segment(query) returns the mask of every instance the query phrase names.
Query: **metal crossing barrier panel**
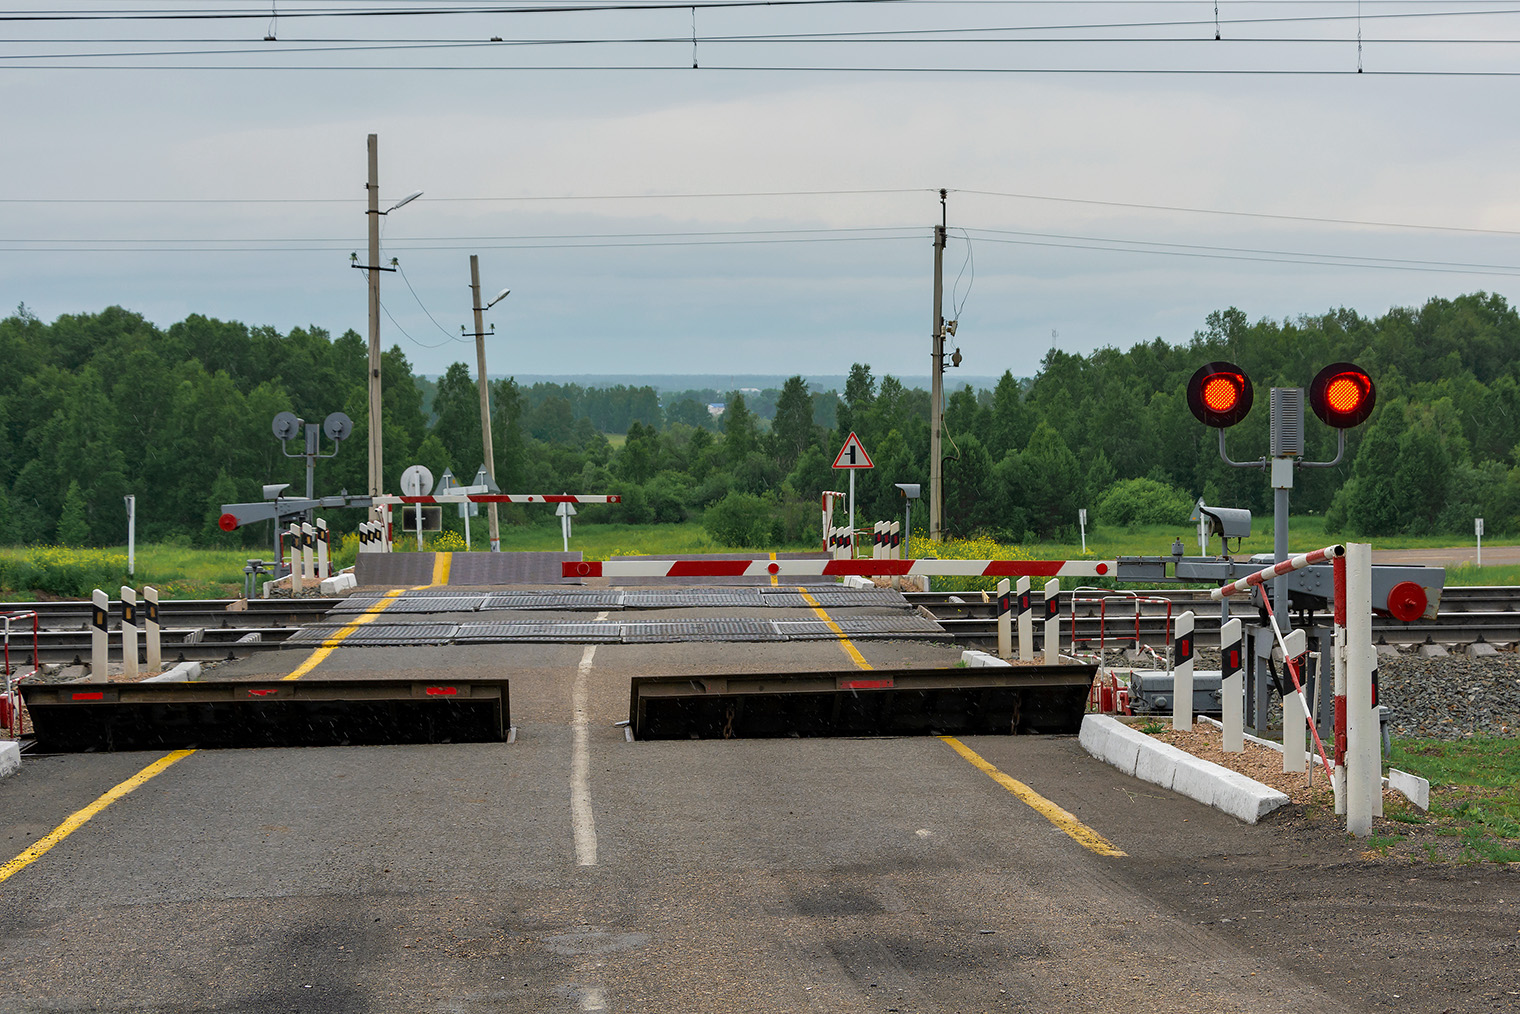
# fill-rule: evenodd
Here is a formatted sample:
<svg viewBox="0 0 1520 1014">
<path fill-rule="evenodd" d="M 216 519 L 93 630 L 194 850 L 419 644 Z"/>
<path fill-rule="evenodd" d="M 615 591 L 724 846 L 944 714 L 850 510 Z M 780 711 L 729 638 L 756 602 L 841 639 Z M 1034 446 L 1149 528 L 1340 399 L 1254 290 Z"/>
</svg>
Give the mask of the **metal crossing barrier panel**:
<svg viewBox="0 0 1520 1014">
<path fill-rule="evenodd" d="M 309 680 L 93 684 L 21 684 L 21 690 L 41 752 L 88 752 L 151 749 L 404 744 L 507 741 L 511 725 L 507 679 L 459 680 Z"/>
<path fill-rule="evenodd" d="M 869 577 L 917 576 L 1072 577 L 1108 576 L 1115 571 L 1116 561 L 941 560 L 886 559 L 772 560 L 767 557 L 727 560 L 698 559 L 684 560 L 629 559 L 564 563 L 563 576 L 568 578 L 671 577 L 858 576 Z"/>
<path fill-rule="evenodd" d="M 742 738 L 809 736 L 1071 733 L 1078 732 L 1096 669 L 1095 665 L 1035 665 L 974 668 L 887 669 L 707 676 L 653 676 L 632 678 L 629 725 L 635 739 Z"/>
</svg>

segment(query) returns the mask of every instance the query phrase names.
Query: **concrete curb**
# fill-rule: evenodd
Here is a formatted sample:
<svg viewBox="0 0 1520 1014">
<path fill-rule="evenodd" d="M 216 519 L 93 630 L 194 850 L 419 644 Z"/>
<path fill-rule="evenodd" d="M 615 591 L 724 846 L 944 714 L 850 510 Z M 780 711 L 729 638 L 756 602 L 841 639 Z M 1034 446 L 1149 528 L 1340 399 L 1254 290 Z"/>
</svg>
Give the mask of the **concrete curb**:
<svg viewBox="0 0 1520 1014">
<path fill-rule="evenodd" d="M 1088 714 L 1084 718 L 1078 741 L 1088 753 L 1128 774 L 1196 800 L 1251 824 L 1289 801 L 1288 795 L 1226 768 L 1203 760 L 1136 730 L 1108 716 Z"/>
<path fill-rule="evenodd" d="M 21 763 L 19 744 L 14 741 L 0 741 L 0 778 L 16 773 L 20 769 Z"/>
<path fill-rule="evenodd" d="M 326 597 L 331 597 L 353 589 L 358 585 L 356 579 L 352 571 L 345 571 L 333 577 L 322 580 L 319 585 L 320 594 Z"/>
<path fill-rule="evenodd" d="M 147 683 L 170 682 L 186 682 L 198 678 L 201 672 L 201 663 L 192 661 L 182 662 L 159 674 L 141 681 Z"/>
<path fill-rule="evenodd" d="M 994 667 L 999 666 L 1006 667 L 1011 665 L 1011 663 L 996 656 L 979 650 L 962 650 L 962 660 L 967 667 Z"/>
</svg>

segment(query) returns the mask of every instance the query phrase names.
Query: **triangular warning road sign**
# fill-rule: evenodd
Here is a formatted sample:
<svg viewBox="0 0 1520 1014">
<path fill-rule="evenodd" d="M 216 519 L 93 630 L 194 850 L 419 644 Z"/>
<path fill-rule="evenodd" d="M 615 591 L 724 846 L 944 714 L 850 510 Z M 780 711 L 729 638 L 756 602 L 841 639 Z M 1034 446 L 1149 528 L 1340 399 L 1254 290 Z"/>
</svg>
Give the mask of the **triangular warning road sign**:
<svg viewBox="0 0 1520 1014">
<path fill-rule="evenodd" d="M 851 432 L 844 445 L 837 456 L 832 467 L 836 469 L 871 469 L 875 466 L 855 433 Z"/>
</svg>

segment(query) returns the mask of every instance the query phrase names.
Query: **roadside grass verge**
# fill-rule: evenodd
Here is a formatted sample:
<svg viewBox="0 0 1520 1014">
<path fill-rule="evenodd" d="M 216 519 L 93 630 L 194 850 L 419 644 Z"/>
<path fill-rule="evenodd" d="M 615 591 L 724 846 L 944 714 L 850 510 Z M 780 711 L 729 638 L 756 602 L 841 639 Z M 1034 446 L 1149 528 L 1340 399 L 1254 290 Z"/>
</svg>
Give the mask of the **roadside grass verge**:
<svg viewBox="0 0 1520 1014">
<path fill-rule="evenodd" d="M 9 601 L 33 601 L 43 599 L 87 599 L 96 587 L 106 592 L 113 600 L 119 597 L 121 586 L 154 586 L 165 599 L 226 598 L 242 594 L 243 570 L 249 551 L 207 550 L 174 545 L 139 545 L 135 548 L 134 573 L 128 575 L 126 546 L 86 549 L 53 546 L 0 548 L 0 596 Z"/>
<path fill-rule="evenodd" d="M 1397 738 L 1386 760 L 1388 765 L 1424 777 L 1431 782 L 1430 812 L 1424 815 L 1410 807 L 1389 812 L 1387 816 L 1405 825 L 1422 825 L 1421 829 L 1446 842 L 1421 842 L 1424 857 L 1436 861 L 1438 856 L 1452 855 L 1460 862 L 1520 863 L 1520 738 L 1475 737 L 1460 741 Z"/>
</svg>

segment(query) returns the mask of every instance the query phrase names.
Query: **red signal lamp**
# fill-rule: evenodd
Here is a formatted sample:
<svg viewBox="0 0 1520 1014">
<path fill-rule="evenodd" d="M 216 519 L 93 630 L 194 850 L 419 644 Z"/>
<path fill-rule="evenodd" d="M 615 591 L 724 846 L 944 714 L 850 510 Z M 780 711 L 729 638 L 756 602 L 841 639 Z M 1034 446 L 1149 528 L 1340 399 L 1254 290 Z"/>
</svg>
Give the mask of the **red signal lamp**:
<svg viewBox="0 0 1520 1014">
<path fill-rule="evenodd" d="M 1359 425 L 1369 417 L 1375 405 L 1375 386 L 1367 372 L 1354 364 L 1342 362 L 1325 367 L 1317 374 L 1309 389 L 1309 401 L 1314 413 L 1328 426 L 1344 429 Z"/>
<path fill-rule="evenodd" d="M 1210 362 L 1194 373 L 1187 386 L 1188 406 L 1197 419 L 1211 427 L 1223 428 L 1235 425 L 1249 413 L 1253 402 L 1253 390 L 1250 380 L 1239 367 L 1231 362 Z"/>
</svg>

